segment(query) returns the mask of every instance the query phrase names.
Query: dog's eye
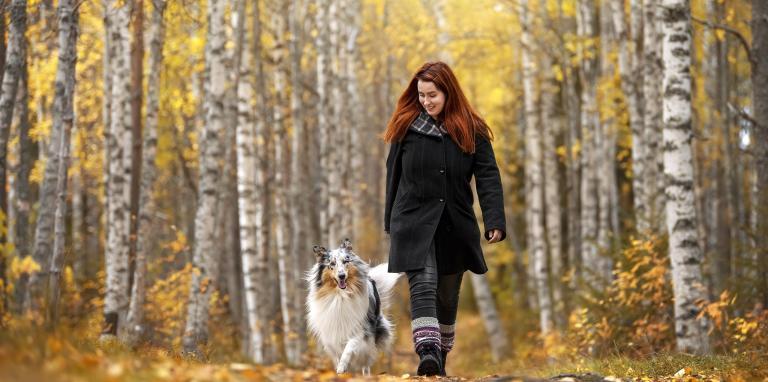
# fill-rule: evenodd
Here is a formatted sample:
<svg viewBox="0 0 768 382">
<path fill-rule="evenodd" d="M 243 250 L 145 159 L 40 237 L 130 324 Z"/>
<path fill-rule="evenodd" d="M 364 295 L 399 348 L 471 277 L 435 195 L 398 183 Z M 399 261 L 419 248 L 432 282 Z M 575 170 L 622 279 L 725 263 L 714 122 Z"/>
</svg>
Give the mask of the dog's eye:
<svg viewBox="0 0 768 382">
<path fill-rule="evenodd" d="M 333 267 L 337 264 L 335 262 L 331 262 L 330 265 L 330 267 Z"/>
</svg>

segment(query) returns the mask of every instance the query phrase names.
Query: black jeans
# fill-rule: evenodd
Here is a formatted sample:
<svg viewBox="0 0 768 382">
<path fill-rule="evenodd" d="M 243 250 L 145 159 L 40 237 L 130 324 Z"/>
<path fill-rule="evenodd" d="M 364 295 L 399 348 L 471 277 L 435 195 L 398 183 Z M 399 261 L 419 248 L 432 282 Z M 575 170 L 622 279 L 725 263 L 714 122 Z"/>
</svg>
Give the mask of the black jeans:
<svg viewBox="0 0 768 382">
<path fill-rule="evenodd" d="M 463 273 L 447 275 L 439 275 L 438 270 L 434 240 L 428 252 L 424 268 L 419 270 L 406 272 L 409 282 L 411 310 L 412 319 L 424 317 L 435 317 L 441 325 L 455 325 L 459 294 Z"/>
</svg>

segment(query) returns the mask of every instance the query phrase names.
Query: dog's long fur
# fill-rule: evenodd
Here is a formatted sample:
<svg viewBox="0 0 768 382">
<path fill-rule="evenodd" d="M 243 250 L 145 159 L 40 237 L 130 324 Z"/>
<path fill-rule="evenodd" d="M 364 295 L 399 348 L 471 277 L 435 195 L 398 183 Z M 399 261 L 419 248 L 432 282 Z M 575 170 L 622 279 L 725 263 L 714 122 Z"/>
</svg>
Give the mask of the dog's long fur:
<svg viewBox="0 0 768 382">
<path fill-rule="evenodd" d="M 314 334 L 325 351 L 334 361 L 337 373 L 343 373 L 353 370 L 361 370 L 364 375 L 370 375 L 370 367 L 375 361 L 379 352 L 388 350 L 393 340 L 393 325 L 382 312 L 388 305 L 391 292 L 400 274 L 388 273 L 386 263 L 371 268 L 353 252 L 349 240 L 344 240 L 339 248 L 329 251 L 323 247 L 313 247 L 314 252 L 317 256 L 317 262 L 307 274 L 306 280 L 310 286 L 307 301 L 307 320 L 310 331 Z"/>
</svg>

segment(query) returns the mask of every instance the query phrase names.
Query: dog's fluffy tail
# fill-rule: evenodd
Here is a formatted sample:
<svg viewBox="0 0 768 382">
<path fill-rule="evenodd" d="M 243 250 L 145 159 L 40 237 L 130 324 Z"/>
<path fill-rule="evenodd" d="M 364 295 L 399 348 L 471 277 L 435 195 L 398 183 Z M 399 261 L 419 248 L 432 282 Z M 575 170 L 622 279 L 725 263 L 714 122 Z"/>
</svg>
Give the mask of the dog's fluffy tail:
<svg viewBox="0 0 768 382">
<path fill-rule="evenodd" d="M 388 273 L 388 263 L 384 263 L 370 269 L 368 273 L 369 277 L 376 283 L 376 288 L 379 294 L 383 307 L 388 307 L 392 291 L 397 281 L 403 273 Z"/>
</svg>

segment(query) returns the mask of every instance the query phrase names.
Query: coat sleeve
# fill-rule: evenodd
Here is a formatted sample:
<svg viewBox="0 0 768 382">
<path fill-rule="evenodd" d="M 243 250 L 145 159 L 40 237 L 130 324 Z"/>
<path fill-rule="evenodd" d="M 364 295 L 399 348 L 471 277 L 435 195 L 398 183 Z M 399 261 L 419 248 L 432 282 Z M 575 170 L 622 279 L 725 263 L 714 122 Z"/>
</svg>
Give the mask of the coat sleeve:
<svg viewBox="0 0 768 382">
<path fill-rule="evenodd" d="M 395 196 L 399 182 L 401 169 L 400 160 L 400 142 L 391 142 L 389 152 L 386 162 L 386 192 L 385 201 L 384 224 L 384 229 L 387 234 L 390 230 L 390 219 Z"/>
<path fill-rule="evenodd" d="M 484 221 L 485 231 L 484 236 L 486 240 L 490 238 L 490 230 L 497 229 L 502 232 L 502 241 L 506 236 L 506 226 L 503 197 L 503 190 L 499 172 L 491 143 L 484 137 L 478 135 L 476 138 L 476 149 L 474 157 L 473 172 L 475 177 L 476 187 Z"/>
</svg>

